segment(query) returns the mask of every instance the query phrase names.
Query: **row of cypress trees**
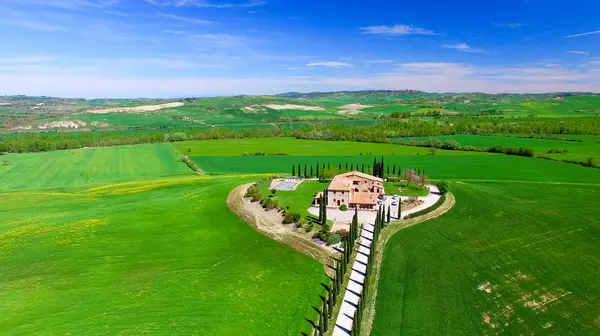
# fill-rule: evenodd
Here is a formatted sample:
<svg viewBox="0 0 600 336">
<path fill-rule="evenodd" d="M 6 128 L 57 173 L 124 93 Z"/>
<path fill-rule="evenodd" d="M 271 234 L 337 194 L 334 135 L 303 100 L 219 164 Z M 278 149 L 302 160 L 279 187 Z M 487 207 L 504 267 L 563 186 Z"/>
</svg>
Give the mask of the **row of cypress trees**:
<svg viewBox="0 0 600 336">
<path fill-rule="evenodd" d="M 377 213 L 376 219 L 374 224 L 373 235 L 370 252 L 368 258 L 364 279 L 362 292 L 355 315 L 353 319 L 353 325 L 350 334 L 352 336 L 359 335 L 362 320 L 365 307 L 365 299 L 369 294 L 370 277 L 372 272 L 372 268 L 374 264 L 376 242 L 378 241 L 381 231 L 391 221 L 390 208 L 388 206 L 387 214 L 384 206 L 380 206 Z"/>
<path fill-rule="evenodd" d="M 334 264 L 335 274 L 331 284 L 327 288 L 327 293 L 325 297 L 322 297 L 322 309 L 320 310 L 320 314 L 318 326 L 318 335 L 324 335 L 328 330 L 328 321 L 333 315 L 333 311 L 338 302 L 338 297 L 341 293 L 342 295 L 344 276 L 347 272 L 354 246 L 359 234 L 358 219 L 357 209 L 355 209 L 355 213 L 351 224 L 348 237 L 342 241 L 342 252 L 340 256 L 340 260 L 335 260 Z M 324 213 L 326 219 L 326 210 Z"/>
<path fill-rule="evenodd" d="M 373 165 L 357 164 L 345 162 L 345 166 L 340 162 L 337 167 L 333 167 L 338 173 L 342 173 L 356 170 L 365 173 L 370 173 L 374 176 L 382 178 L 397 176 L 397 177 L 401 176 L 406 169 L 411 169 L 419 176 L 425 175 L 425 170 L 420 168 L 410 168 L 402 169 L 402 167 L 395 164 L 391 165 L 385 165 L 383 156 L 379 162 L 375 157 Z M 316 165 L 303 164 L 305 165 L 303 167 L 300 163 L 292 165 L 291 176 L 303 176 L 307 178 L 319 177 L 323 177 L 323 172 L 332 170 L 331 163 L 323 164 L 319 164 L 317 161 Z"/>
</svg>

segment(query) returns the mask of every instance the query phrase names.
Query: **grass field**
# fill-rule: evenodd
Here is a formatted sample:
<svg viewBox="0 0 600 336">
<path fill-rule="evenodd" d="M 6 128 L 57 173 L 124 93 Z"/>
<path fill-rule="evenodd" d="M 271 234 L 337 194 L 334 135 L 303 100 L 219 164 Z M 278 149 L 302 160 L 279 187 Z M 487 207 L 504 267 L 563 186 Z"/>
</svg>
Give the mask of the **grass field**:
<svg viewBox="0 0 600 336">
<path fill-rule="evenodd" d="M 600 330 L 600 244 L 600 226 L 597 200 L 600 196 L 600 186 L 503 183 L 468 183 L 452 185 L 458 204 L 447 215 L 396 233 L 386 246 L 377 302 L 373 335 L 489 335 L 494 334 L 577 335 L 597 335 Z"/>
<path fill-rule="evenodd" d="M 412 196 L 427 196 L 429 193 L 429 189 L 425 188 L 421 188 L 418 184 L 411 184 L 407 185 L 407 183 L 403 182 L 384 182 L 384 189 L 387 195 Z M 398 190 L 402 189 L 402 191 Z"/>
<path fill-rule="evenodd" d="M 329 182 L 311 181 L 305 181 L 299 185 L 295 191 L 284 191 L 278 190 L 273 198 L 278 201 L 280 205 L 288 207 L 291 212 L 299 213 L 303 217 L 310 215 L 307 210 L 311 205 L 314 196 L 328 187 Z M 270 184 L 270 180 L 261 183 L 259 187 L 262 195 L 267 196 L 271 194 L 268 188 Z"/>
<path fill-rule="evenodd" d="M 166 144 L 151 145 L 125 146 L 71 150 L 40 153 L 14 154 L 2 156 L 2 160 L 9 160 L 8 164 L 0 163 L 0 191 L 7 191 L 29 189 L 68 188 L 91 184 L 104 184 L 130 180 L 184 174 L 192 171 L 181 161 L 179 156 Z"/>
<path fill-rule="evenodd" d="M 365 143 L 345 141 L 304 140 L 292 138 L 280 138 L 274 139 L 264 138 L 256 139 L 236 139 L 192 141 L 173 143 L 174 148 L 184 155 L 193 156 L 210 156 L 221 155 L 226 156 L 247 154 L 251 156 L 256 153 L 293 155 L 366 155 L 370 153 L 374 155 L 424 155 L 429 152 L 427 148 L 396 145 L 390 144 Z M 440 150 L 437 155 L 487 155 L 484 153 L 462 153 L 455 151 Z"/>
<path fill-rule="evenodd" d="M 469 145 L 484 148 L 486 148 L 497 145 L 508 147 L 524 147 L 533 149 L 535 155 L 546 155 L 553 158 L 560 159 L 566 159 L 582 161 L 589 157 L 593 157 L 597 160 L 600 160 L 600 144 L 587 142 L 578 142 L 538 139 L 532 139 L 511 137 L 499 136 L 452 135 L 454 136 L 444 136 L 417 138 L 403 138 L 407 140 L 421 141 L 432 138 L 435 138 L 441 141 L 445 141 L 449 139 L 453 139 L 463 146 Z M 566 150 L 567 154 L 550 154 L 549 151 L 553 149 Z"/>
<path fill-rule="evenodd" d="M 229 191 L 241 183 L 251 181 L 253 177 L 217 178 L 191 177 L 120 184 L 85 189 L 28 191 L 1 194 L 0 215 L 0 262 L 2 266 L 0 277 L 0 329 L 4 335 L 108 334 L 205 335 L 296 335 L 309 326 L 304 317 L 316 314 L 310 307 L 317 304 L 324 275 L 323 268 L 318 262 L 256 232 L 227 208 L 225 200 Z"/>
<path fill-rule="evenodd" d="M 587 168 L 571 164 L 538 159 L 503 155 L 443 155 L 439 156 L 423 155 L 384 156 L 386 164 L 396 164 L 403 168 L 415 168 L 424 169 L 427 175 L 433 179 L 465 180 L 487 180 L 546 181 L 592 183 L 600 183 L 600 169 Z M 356 165 L 372 164 L 374 156 L 335 156 L 206 156 L 190 157 L 193 161 L 197 163 L 202 170 L 210 174 L 255 173 L 261 173 L 265 172 L 291 174 L 292 165 L 303 164 L 329 163 L 333 166 L 341 164 L 345 167 L 345 162 Z"/>
</svg>

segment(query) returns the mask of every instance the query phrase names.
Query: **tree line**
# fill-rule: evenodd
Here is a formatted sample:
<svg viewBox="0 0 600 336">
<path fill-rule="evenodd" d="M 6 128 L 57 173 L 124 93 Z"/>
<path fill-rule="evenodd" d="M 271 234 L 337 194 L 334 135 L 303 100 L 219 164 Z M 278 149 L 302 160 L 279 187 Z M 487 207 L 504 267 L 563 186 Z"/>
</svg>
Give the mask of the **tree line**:
<svg viewBox="0 0 600 336">
<path fill-rule="evenodd" d="M 382 156 L 379 162 L 375 157 L 372 164 L 358 163 L 353 163 L 346 161 L 345 163 L 331 164 L 331 162 L 321 164 L 318 162 L 315 164 L 296 164 L 292 165 L 291 172 L 291 177 L 318 178 L 322 180 L 327 180 L 331 179 L 335 176 L 341 174 L 354 171 L 358 171 L 378 177 L 383 178 L 406 177 L 406 173 L 410 170 L 412 174 L 421 177 L 426 175 L 425 169 L 407 167 L 403 168 L 399 165 L 395 164 L 390 164 L 386 165 Z"/>
<path fill-rule="evenodd" d="M 136 132 L 132 131 L 112 132 L 50 133 L 52 134 L 32 133 L 0 136 L 0 153 L 37 152 L 92 147 L 168 142 L 190 140 L 280 137 L 295 137 L 301 139 L 306 139 L 387 143 L 390 138 L 413 137 L 465 134 L 485 135 L 515 133 L 522 134 L 577 134 L 600 135 L 600 118 L 572 118 L 576 120 L 560 120 L 510 121 L 493 120 L 479 121 L 468 120 L 437 122 L 410 120 L 387 119 L 370 126 L 354 126 L 331 124 L 319 124 L 295 130 L 285 129 L 251 129 L 231 130 L 223 128 L 214 128 L 206 130 L 188 130 L 176 132 Z"/>
</svg>

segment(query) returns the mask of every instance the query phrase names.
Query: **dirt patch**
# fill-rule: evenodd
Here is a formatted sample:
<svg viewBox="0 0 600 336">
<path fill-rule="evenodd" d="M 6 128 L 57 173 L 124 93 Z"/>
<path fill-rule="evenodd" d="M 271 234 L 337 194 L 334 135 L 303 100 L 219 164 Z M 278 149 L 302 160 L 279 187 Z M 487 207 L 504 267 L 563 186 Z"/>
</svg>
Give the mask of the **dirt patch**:
<svg viewBox="0 0 600 336">
<path fill-rule="evenodd" d="M 347 110 L 360 110 L 365 108 L 374 107 L 370 105 L 364 105 L 359 103 L 355 103 L 353 104 L 349 104 L 341 106 L 340 105 L 340 109 Z"/>
<path fill-rule="evenodd" d="M 268 104 L 270 105 L 265 105 L 265 107 L 276 110 L 297 110 L 318 111 L 322 111 L 325 109 L 319 106 L 311 106 L 301 105 L 285 104 L 281 105 L 279 104 Z"/>
<path fill-rule="evenodd" d="M 411 199 L 410 199 L 402 201 L 401 211 L 406 211 L 414 208 L 419 206 L 425 202 L 421 200 Z"/>
<path fill-rule="evenodd" d="M 490 282 L 489 281 L 485 283 L 478 286 L 478 289 L 485 292 L 489 294 L 490 293 L 498 286 L 492 286 Z"/>
<path fill-rule="evenodd" d="M 185 104 L 182 102 L 172 102 L 170 103 L 161 104 L 155 105 L 145 105 L 133 107 L 120 107 L 110 108 L 91 110 L 86 111 L 86 113 L 100 114 L 113 113 L 142 113 L 156 111 L 163 109 L 170 108 L 180 107 Z"/>
<path fill-rule="evenodd" d="M 37 126 L 38 129 L 44 129 L 63 128 L 72 128 L 76 129 L 87 126 L 85 122 L 77 120 L 67 120 L 63 121 L 58 121 L 52 122 Z"/>
<path fill-rule="evenodd" d="M 332 254 L 324 248 L 312 241 L 310 235 L 295 228 L 294 225 L 282 225 L 283 215 L 275 210 L 265 211 L 257 201 L 253 203 L 243 197 L 247 190 L 253 183 L 249 183 L 240 186 L 232 190 L 229 194 L 227 200 L 228 207 L 245 221 L 257 230 L 273 239 L 288 245 L 301 252 L 315 259 L 325 265 L 333 265 Z M 329 267 L 325 266 L 325 270 L 330 276 L 332 271 Z"/>
</svg>

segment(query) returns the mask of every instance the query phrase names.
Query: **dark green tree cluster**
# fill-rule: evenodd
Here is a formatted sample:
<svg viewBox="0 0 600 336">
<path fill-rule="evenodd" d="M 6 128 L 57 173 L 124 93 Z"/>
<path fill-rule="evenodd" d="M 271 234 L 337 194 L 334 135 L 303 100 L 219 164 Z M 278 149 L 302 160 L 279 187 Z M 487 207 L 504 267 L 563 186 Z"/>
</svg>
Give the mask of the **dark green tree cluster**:
<svg viewBox="0 0 600 336">
<path fill-rule="evenodd" d="M 372 175 L 383 179 L 385 176 L 385 169 L 384 158 L 382 157 L 380 162 L 375 158 L 374 157 L 373 166 L 373 170 Z M 387 170 L 389 174 L 389 166 Z"/>
<path fill-rule="evenodd" d="M 327 189 L 325 189 L 322 194 L 319 200 L 319 222 L 320 222 L 323 229 L 324 231 L 327 226 L 327 212 L 328 196 Z"/>
</svg>

